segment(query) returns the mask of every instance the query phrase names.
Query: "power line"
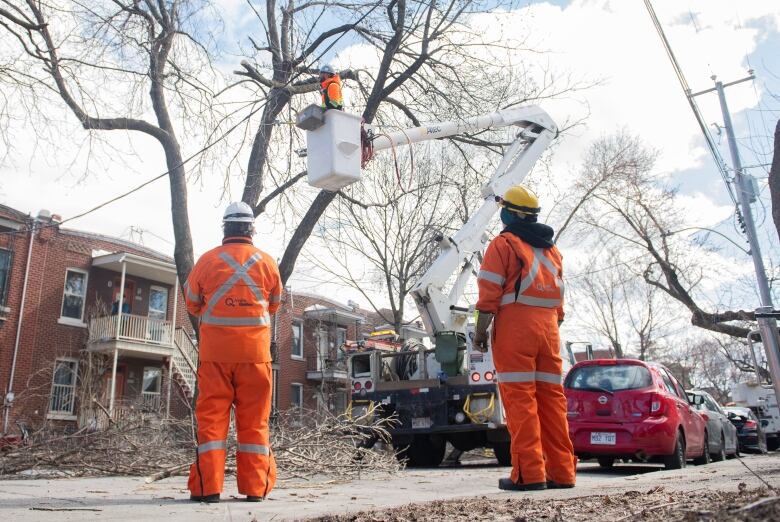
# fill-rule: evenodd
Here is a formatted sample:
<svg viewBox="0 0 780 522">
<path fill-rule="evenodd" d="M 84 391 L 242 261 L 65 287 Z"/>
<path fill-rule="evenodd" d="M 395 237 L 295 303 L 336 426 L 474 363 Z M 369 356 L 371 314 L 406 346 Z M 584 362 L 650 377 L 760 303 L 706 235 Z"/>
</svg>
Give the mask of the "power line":
<svg viewBox="0 0 780 522">
<path fill-rule="evenodd" d="M 645 5 L 658 34 L 662 41 L 665 50 L 680 84 L 684 92 L 709 149 L 728 191 L 729 196 L 736 208 L 737 206 L 737 200 L 732 190 L 725 163 L 709 131 L 709 129 L 703 118 L 687 81 L 668 40 L 652 5 L 650 0 L 644 0 Z M 736 212 L 739 213 L 738 207 Z"/>
</svg>

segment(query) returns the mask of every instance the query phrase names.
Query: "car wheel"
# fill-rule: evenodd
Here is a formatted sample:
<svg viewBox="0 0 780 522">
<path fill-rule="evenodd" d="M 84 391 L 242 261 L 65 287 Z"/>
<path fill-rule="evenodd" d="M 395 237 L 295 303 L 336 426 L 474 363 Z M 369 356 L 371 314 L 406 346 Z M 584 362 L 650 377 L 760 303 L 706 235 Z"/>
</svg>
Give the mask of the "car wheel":
<svg viewBox="0 0 780 522">
<path fill-rule="evenodd" d="M 665 469 L 670 470 L 683 468 L 686 466 L 685 451 L 685 443 L 682 432 L 678 432 L 674 450 L 672 454 L 664 457 L 664 461 Z"/>
<path fill-rule="evenodd" d="M 598 461 L 599 466 L 606 469 L 613 468 L 615 461 L 615 459 L 611 457 L 600 457 L 599 456 Z"/>
<path fill-rule="evenodd" d="M 712 460 L 717 462 L 725 460 L 727 456 L 726 452 L 725 441 L 725 437 L 723 433 L 721 433 L 720 438 L 720 451 L 713 456 Z"/>
<path fill-rule="evenodd" d="M 694 464 L 699 465 L 705 465 L 711 463 L 711 458 L 709 444 L 709 435 L 705 430 L 704 437 L 703 450 L 702 455 L 694 460 Z"/>
</svg>

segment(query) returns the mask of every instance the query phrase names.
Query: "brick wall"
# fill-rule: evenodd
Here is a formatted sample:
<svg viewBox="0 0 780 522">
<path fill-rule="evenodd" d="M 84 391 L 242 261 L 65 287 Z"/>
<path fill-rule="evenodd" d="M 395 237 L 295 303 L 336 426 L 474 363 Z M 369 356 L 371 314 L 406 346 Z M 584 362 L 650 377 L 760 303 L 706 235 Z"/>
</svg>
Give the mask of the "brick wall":
<svg viewBox="0 0 780 522">
<path fill-rule="evenodd" d="M 35 425 L 43 419 L 48 407 L 48 389 L 51 385 L 51 369 L 56 358 L 62 356 L 77 358 L 80 350 L 85 347 L 87 336 L 86 322 L 82 325 L 64 324 L 60 319 L 66 273 L 68 267 L 88 271 L 87 291 L 84 312 L 84 321 L 99 298 L 105 301 L 109 291 L 106 282 L 110 275 L 101 274 L 102 270 L 91 268 L 93 250 L 112 252 L 126 252 L 171 263 L 169 258 L 138 245 L 117 239 L 62 229 L 56 226 L 47 226 L 39 230 L 34 239 L 27 284 L 27 292 L 13 388 L 20 405 L 11 410 L 11 427 L 16 417 Z M 29 232 L 24 230 L 17 234 L 0 234 L 0 248 L 13 248 L 13 257 L 5 318 L 0 324 L 0 385 L 4 397 L 8 387 L 21 301 L 29 242 Z M 0 207 L 0 218 L 29 226 L 30 222 L 19 213 L 5 207 Z M 180 294 L 176 325 L 192 330 Z M 168 317 L 173 313 L 173 288 L 169 286 Z M 136 278 L 141 286 L 148 289 L 150 282 Z"/>
<path fill-rule="evenodd" d="M 23 323 L 13 387 L 19 401 L 11 411 L 11 420 L 22 419 L 33 425 L 41 421 L 47 412 L 54 360 L 61 356 L 77 358 L 87 341 L 87 325 L 62 324 L 60 319 L 66 273 L 68 267 L 88 271 L 87 295 L 84 312 L 84 321 L 100 300 L 110 310 L 114 281 L 118 274 L 100 267 L 92 267 L 92 251 L 125 252 L 168 262 L 173 260 L 146 248 L 116 239 L 48 226 L 39 231 L 34 240 Z M 303 384 L 305 407 L 317 408 L 317 394 L 322 389 L 320 380 L 307 380 L 306 371 L 316 369 L 318 331 L 321 326 L 327 328 L 331 346 L 329 358 L 337 358 L 336 327 L 346 327 L 348 340 L 362 339 L 376 327 L 388 321 L 374 312 L 351 308 L 336 300 L 304 293 L 286 291 L 279 311 L 274 319 L 278 356 L 274 367 L 276 371 L 277 407 L 284 410 L 291 406 L 292 383 Z M 0 365 L 0 385 L 4 397 L 9 382 L 29 241 L 29 231 L 13 234 L 0 234 L 0 248 L 13 249 L 13 255 L 6 313 L 0 312 Z M 167 361 L 136 360 L 120 357 L 125 373 L 126 395 L 137 395 L 144 366 L 158 365 L 164 369 L 162 387 L 163 402 L 167 389 Z M 174 305 L 174 287 L 132 276 L 140 293 L 133 296 L 133 312 L 145 315 L 150 285 L 167 286 L 169 290 L 168 317 L 172 317 Z M 362 322 L 343 320 L 340 324 L 307 318 L 303 311 L 314 305 L 337 309 L 362 317 Z M 303 322 L 303 358 L 292 358 L 293 322 Z M 0 205 L 0 218 L 28 227 L 32 221 L 21 213 Z M 187 401 L 174 382 L 171 405 L 172 411 L 181 415 L 188 413 Z M 193 332 L 180 291 L 175 324 Z M 343 384 L 328 385 L 327 391 L 344 390 Z"/>
<path fill-rule="evenodd" d="M 353 309 L 337 301 L 308 294 L 285 291 L 280 308 L 274 319 L 278 349 L 277 367 L 277 407 L 281 410 L 289 409 L 292 401 L 292 383 L 298 383 L 304 386 L 304 405 L 309 408 L 316 408 L 318 391 L 322 388 L 319 380 L 307 380 L 306 375 L 307 370 L 316 370 L 317 348 L 318 341 L 317 332 L 320 327 L 328 328 L 329 341 L 335 345 L 331 348 L 330 357 L 335 359 L 337 355 L 336 336 L 336 327 L 345 327 L 347 331 L 347 340 L 355 340 L 362 339 L 376 327 L 386 322 L 375 313 L 359 309 Z M 342 321 L 341 324 L 305 318 L 304 310 L 315 305 L 338 309 L 361 316 L 363 320 L 362 324 L 352 321 Z M 293 322 L 301 322 L 303 326 L 303 359 L 292 358 L 293 339 Z M 331 386 L 327 388 L 332 391 L 338 386 Z"/>
</svg>

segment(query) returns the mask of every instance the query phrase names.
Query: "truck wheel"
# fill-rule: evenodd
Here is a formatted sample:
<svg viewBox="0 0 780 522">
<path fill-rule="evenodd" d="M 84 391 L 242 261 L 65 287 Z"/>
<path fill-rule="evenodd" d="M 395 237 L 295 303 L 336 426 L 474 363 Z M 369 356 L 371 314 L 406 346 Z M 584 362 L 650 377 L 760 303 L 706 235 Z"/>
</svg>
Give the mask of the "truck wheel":
<svg viewBox="0 0 780 522">
<path fill-rule="evenodd" d="M 399 448 L 395 446 L 397 458 L 401 461 L 405 461 L 407 466 L 412 468 L 429 467 L 436 467 L 440 465 L 444 458 L 446 446 L 445 441 L 440 437 L 425 435 L 415 435 L 411 442 L 408 446 Z"/>
<path fill-rule="evenodd" d="M 709 444 L 709 436 L 706 430 L 704 436 L 703 451 L 701 456 L 694 459 L 694 465 L 705 465 L 711 463 L 711 458 Z"/>
<path fill-rule="evenodd" d="M 685 450 L 685 442 L 682 433 L 678 432 L 675 446 L 672 454 L 664 457 L 664 461 L 665 469 L 669 470 L 680 469 L 686 467 Z"/>
<path fill-rule="evenodd" d="M 600 457 L 597 459 L 600 467 L 606 469 L 613 468 L 615 461 L 615 459 L 611 457 Z"/>
<path fill-rule="evenodd" d="M 512 464 L 511 459 L 510 442 L 498 442 L 494 443 L 493 448 L 493 452 L 500 466 L 511 466 Z"/>
</svg>

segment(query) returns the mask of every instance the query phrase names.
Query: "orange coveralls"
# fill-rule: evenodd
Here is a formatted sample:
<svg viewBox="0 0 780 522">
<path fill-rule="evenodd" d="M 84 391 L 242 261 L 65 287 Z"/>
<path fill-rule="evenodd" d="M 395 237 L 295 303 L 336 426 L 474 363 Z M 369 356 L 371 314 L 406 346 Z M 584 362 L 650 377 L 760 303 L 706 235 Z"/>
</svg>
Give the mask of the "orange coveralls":
<svg viewBox="0 0 780 522">
<path fill-rule="evenodd" d="M 322 107 L 325 109 L 332 109 L 343 110 L 343 101 L 340 76 L 337 74 L 321 82 Z"/>
<path fill-rule="evenodd" d="M 526 484 L 543 483 L 549 480 L 562 484 L 575 484 L 575 459 L 568 429 L 566 400 L 563 392 L 558 321 L 563 320 L 563 302 L 562 257 L 556 247 L 545 249 L 533 247 L 513 234 L 505 232 L 499 235 L 488 245 L 478 277 L 479 297 L 476 310 L 495 314 L 492 342 L 492 350 L 502 400 L 511 437 L 512 470 L 511 478 L 514 482 Z"/>
<path fill-rule="evenodd" d="M 204 254 L 195 265 L 184 287 L 186 303 L 190 313 L 200 317 L 199 344 L 198 393 L 195 413 L 198 425 L 196 462 L 191 466 L 188 487 L 194 497 L 222 493 L 231 405 L 235 405 L 235 417 L 237 432 L 237 479 L 239 494 L 264 497 L 273 489 L 276 478 L 276 464 L 270 448 L 269 421 L 272 397 L 272 378 L 270 346 L 270 315 L 277 311 L 281 299 L 282 285 L 277 265 L 270 256 L 253 246 L 251 239 L 244 237 L 224 238 L 222 245 Z"/>
</svg>

